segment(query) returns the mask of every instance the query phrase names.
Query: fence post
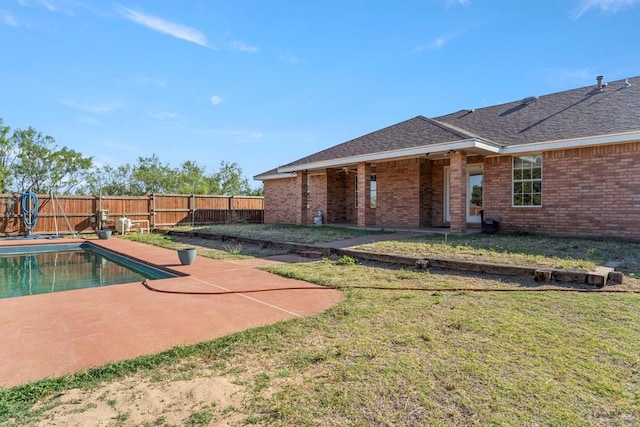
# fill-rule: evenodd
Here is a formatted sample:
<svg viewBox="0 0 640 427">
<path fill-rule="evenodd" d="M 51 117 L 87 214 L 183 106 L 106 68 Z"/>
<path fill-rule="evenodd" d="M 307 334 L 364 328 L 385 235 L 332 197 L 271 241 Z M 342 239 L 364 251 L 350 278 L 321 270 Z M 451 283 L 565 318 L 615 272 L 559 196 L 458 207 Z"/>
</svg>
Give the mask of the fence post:
<svg viewBox="0 0 640 427">
<path fill-rule="evenodd" d="M 189 202 L 190 213 L 191 221 L 191 226 L 195 226 L 195 217 L 196 201 L 196 197 L 193 193 L 190 197 Z"/>
<path fill-rule="evenodd" d="M 153 225 L 149 227 L 155 229 L 156 227 L 156 217 L 155 206 L 156 208 L 155 199 L 155 193 L 151 193 L 150 196 L 150 207 L 149 211 L 150 223 Z"/>
</svg>

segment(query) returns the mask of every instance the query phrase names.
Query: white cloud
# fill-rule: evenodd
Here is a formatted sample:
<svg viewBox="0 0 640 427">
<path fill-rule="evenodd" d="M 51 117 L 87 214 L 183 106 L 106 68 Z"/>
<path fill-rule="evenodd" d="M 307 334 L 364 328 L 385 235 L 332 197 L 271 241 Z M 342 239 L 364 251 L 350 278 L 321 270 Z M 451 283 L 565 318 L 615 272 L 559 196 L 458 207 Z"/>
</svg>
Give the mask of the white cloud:
<svg viewBox="0 0 640 427">
<path fill-rule="evenodd" d="M 223 103 L 223 98 L 217 95 L 214 95 L 210 97 L 210 100 L 213 105 L 219 105 Z"/>
<path fill-rule="evenodd" d="M 248 52 L 252 53 L 258 51 L 258 48 L 254 46 L 244 44 L 244 43 L 237 41 L 231 41 L 233 42 L 229 43 L 229 47 L 231 50 L 235 50 L 243 52 Z"/>
<path fill-rule="evenodd" d="M 206 38 L 202 32 L 196 29 L 184 25 L 171 22 L 162 19 L 158 17 L 146 14 L 121 6 L 120 8 L 120 12 L 125 18 L 148 28 L 170 36 L 203 46 L 208 47 Z"/>
<path fill-rule="evenodd" d="M 465 6 L 469 4 L 469 0 L 446 0 L 446 3 L 447 7 L 451 6 L 460 5 Z"/>
<path fill-rule="evenodd" d="M 25 0 L 17 0 L 20 5 L 25 7 L 30 5 L 30 3 L 35 5 L 37 6 L 41 6 L 47 9 L 52 12 L 57 12 L 59 9 L 58 5 L 55 3 L 59 3 L 59 1 L 53 0 L 29 0 L 31 1 Z"/>
<path fill-rule="evenodd" d="M 165 88 L 169 85 L 168 84 L 165 80 L 157 79 L 149 78 L 151 77 L 141 76 L 143 77 L 139 77 L 139 80 L 142 84 L 149 85 L 161 88 Z"/>
<path fill-rule="evenodd" d="M 599 9 L 603 13 L 610 13 L 614 14 L 623 9 L 631 7 L 638 3 L 639 0 L 582 0 L 580 4 L 574 13 L 574 19 L 578 19 L 587 12 L 592 9 Z"/>
<path fill-rule="evenodd" d="M 60 104 L 70 108 L 77 109 L 81 111 L 98 114 L 108 114 L 114 111 L 123 107 L 124 105 L 122 102 L 116 101 L 106 103 L 102 103 L 90 104 L 80 102 L 73 100 L 59 100 Z"/>
<path fill-rule="evenodd" d="M 289 52 L 285 52 L 287 53 L 281 54 L 279 55 L 279 59 L 284 62 L 291 64 L 295 64 L 300 62 L 299 58 L 293 54 Z"/>
<path fill-rule="evenodd" d="M 87 116 L 83 117 L 80 117 L 77 121 L 78 123 L 91 125 L 96 126 L 100 124 L 100 122 L 93 117 Z"/>
<path fill-rule="evenodd" d="M 112 150 L 117 151 L 121 151 L 134 152 L 138 151 L 138 147 L 130 144 L 118 142 L 116 141 L 107 140 L 102 143 L 105 147 L 106 147 Z"/>
<path fill-rule="evenodd" d="M 13 15 L 8 12 L 0 11 L 0 23 L 10 26 L 17 27 L 19 26 L 18 22 L 13 16 Z"/>
<path fill-rule="evenodd" d="M 58 10 L 57 6 L 51 2 L 44 0 L 39 3 L 44 7 L 48 9 L 49 11 L 54 12 Z"/>
<path fill-rule="evenodd" d="M 414 51 L 418 52 L 428 50 L 438 49 L 443 47 L 447 41 L 448 40 L 443 37 L 437 37 L 436 39 L 429 43 L 425 45 L 420 45 L 415 48 Z"/>
<path fill-rule="evenodd" d="M 147 115 L 152 118 L 163 121 L 172 121 L 177 120 L 181 118 L 180 114 L 176 112 L 148 112 Z"/>
<path fill-rule="evenodd" d="M 598 72 L 588 68 L 569 68 L 555 67 L 553 68 L 541 68 L 539 71 L 539 78 L 543 80 L 549 87 L 554 88 L 561 89 L 569 87 L 579 87 L 583 85 L 595 84 L 595 79 L 598 74 Z"/>
</svg>

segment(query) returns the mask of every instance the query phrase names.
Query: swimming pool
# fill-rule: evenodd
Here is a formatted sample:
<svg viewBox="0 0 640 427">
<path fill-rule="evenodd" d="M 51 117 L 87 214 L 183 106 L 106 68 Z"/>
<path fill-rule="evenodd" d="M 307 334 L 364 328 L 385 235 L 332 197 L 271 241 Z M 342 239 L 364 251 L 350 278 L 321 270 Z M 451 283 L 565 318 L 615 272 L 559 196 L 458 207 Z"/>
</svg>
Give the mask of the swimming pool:
<svg viewBox="0 0 640 427">
<path fill-rule="evenodd" d="M 19 246 L 9 246 L 0 248 L 0 298 L 6 298 L 120 284 L 140 282 L 146 279 L 157 279 L 177 277 L 176 274 L 142 263 L 88 243 L 70 243 L 68 244 L 54 244 Z"/>
</svg>

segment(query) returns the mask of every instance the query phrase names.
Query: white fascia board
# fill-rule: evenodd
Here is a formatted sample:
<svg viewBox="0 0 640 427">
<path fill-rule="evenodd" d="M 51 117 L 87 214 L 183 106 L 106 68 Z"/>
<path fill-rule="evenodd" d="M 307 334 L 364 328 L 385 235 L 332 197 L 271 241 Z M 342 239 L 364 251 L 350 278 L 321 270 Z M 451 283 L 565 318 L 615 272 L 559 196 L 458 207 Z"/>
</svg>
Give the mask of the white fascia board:
<svg viewBox="0 0 640 427">
<path fill-rule="evenodd" d="M 298 175 L 295 173 L 275 173 L 277 174 L 259 175 L 255 176 L 252 178 L 256 181 L 261 181 L 279 179 L 292 178 L 294 178 Z"/>
<path fill-rule="evenodd" d="M 558 150 L 603 145 L 607 145 L 640 141 L 640 131 L 634 131 L 623 133 L 595 136 L 584 138 L 551 141 L 514 145 L 505 147 L 500 153 L 505 155 Z"/>
<path fill-rule="evenodd" d="M 355 164 L 365 162 L 390 161 L 395 159 L 422 156 L 431 153 L 438 153 L 456 150 L 460 150 L 477 149 L 497 154 L 502 150 L 500 146 L 475 138 L 458 141 L 428 145 L 403 149 L 380 152 L 348 157 L 282 167 L 278 168 L 278 173 L 293 172 L 304 169 L 321 169 Z"/>
</svg>

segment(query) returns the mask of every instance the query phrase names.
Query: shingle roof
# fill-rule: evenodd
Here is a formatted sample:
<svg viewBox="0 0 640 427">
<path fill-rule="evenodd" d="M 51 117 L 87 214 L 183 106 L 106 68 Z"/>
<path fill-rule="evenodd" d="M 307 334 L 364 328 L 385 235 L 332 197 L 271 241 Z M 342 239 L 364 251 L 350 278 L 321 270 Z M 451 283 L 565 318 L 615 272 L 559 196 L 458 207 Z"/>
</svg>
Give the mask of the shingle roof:
<svg viewBox="0 0 640 427">
<path fill-rule="evenodd" d="M 445 124 L 436 122 L 423 116 L 413 118 L 368 134 L 329 148 L 285 165 L 290 166 L 359 155 L 390 151 L 404 148 L 421 146 L 438 143 L 472 138 L 472 135 L 451 129 Z"/>
<path fill-rule="evenodd" d="M 435 118 L 434 120 L 460 128 L 479 135 L 483 138 L 506 146 L 510 145 L 578 138 L 640 130 L 640 77 L 628 79 L 632 86 L 624 87 L 624 80 L 609 83 L 601 92 L 595 85 L 542 96 L 530 102 L 519 101 L 478 109 L 472 112 L 465 110 Z"/>
<path fill-rule="evenodd" d="M 340 144 L 280 167 L 287 167 L 370 154 L 477 138 L 505 146 L 612 134 L 640 130 L 640 77 L 629 78 L 630 87 L 622 80 L 609 83 L 601 90 L 595 85 L 556 93 L 473 110 L 464 110 L 431 119 L 421 116 L 416 117 Z"/>
</svg>

